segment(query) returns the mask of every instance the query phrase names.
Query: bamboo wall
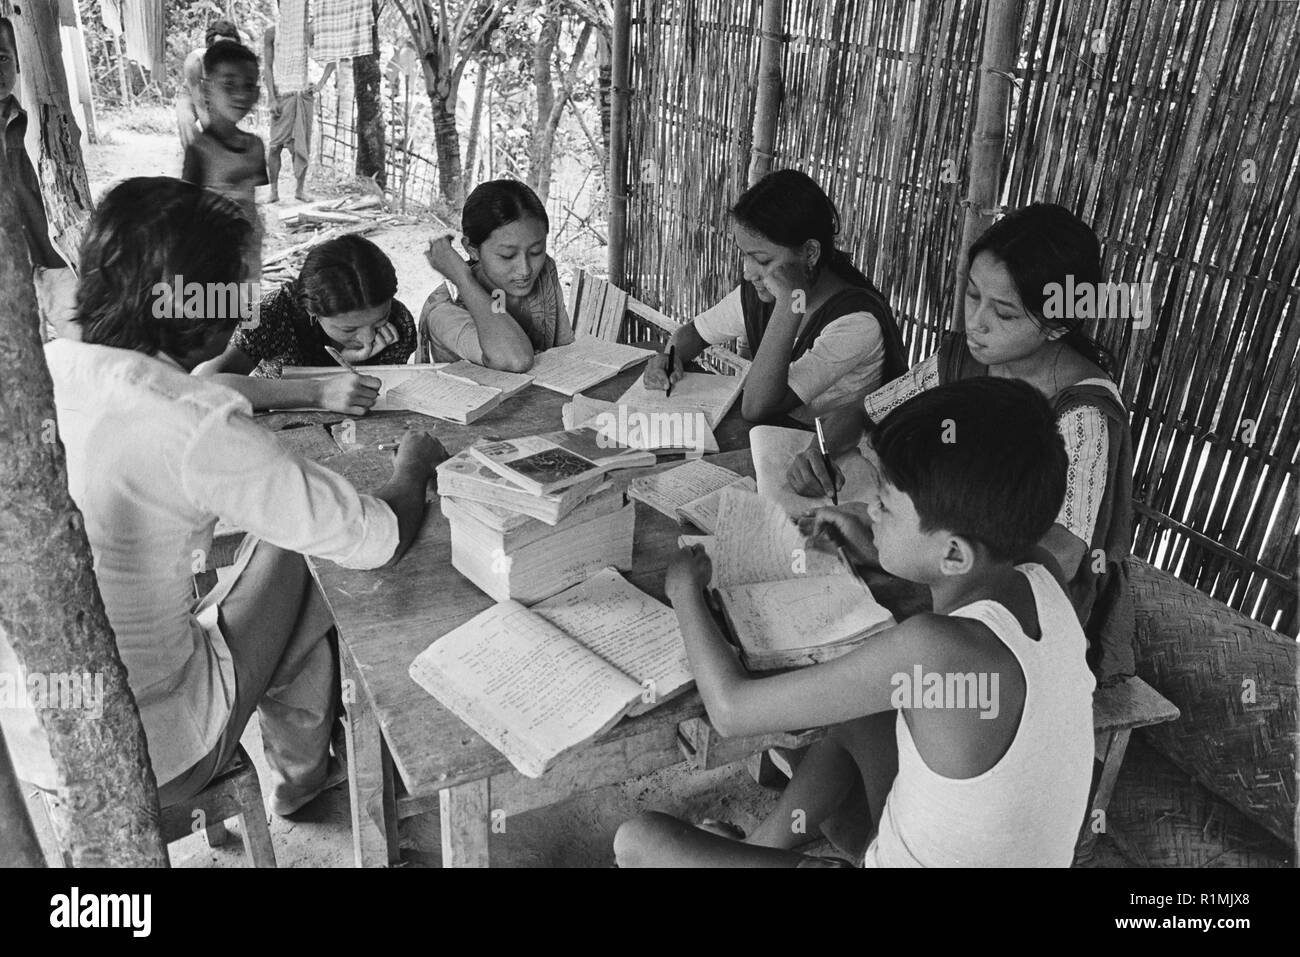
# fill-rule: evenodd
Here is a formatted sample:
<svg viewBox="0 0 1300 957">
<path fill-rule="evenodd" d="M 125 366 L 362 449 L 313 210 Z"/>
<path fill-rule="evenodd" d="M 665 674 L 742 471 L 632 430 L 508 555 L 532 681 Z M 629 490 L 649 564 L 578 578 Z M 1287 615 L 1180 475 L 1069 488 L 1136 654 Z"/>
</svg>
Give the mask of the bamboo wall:
<svg viewBox="0 0 1300 957">
<path fill-rule="evenodd" d="M 1300 466 L 1300 323 L 1296 316 L 1300 259 L 1300 36 L 1295 5 L 1240 0 L 1201 4 L 1190 0 L 1022 0 L 1013 6 L 1021 39 L 1012 79 L 979 70 L 984 5 L 965 0 L 785 0 L 784 85 L 773 168 L 801 168 L 825 185 L 845 220 L 841 243 L 890 297 L 914 360 L 930 353 L 952 314 L 973 107 L 980 82 L 1013 83 L 1001 175 L 1003 207 L 1048 200 L 1072 208 L 1095 226 L 1103 244 L 1109 280 L 1152 282 L 1155 310 L 1150 322 L 1110 322 L 1096 332 L 1122 357 L 1121 388 L 1133 411 L 1138 516 L 1134 552 L 1277 629 L 1295 632 Z M 726 293 L 740 279 L 740 261 L 729 239 L 725 210 L 746 186 L 760 41 L 760 0 L 633 0 L 627 277 L 632 294 L 678 318 L 688 318 Z"/>
</svg>

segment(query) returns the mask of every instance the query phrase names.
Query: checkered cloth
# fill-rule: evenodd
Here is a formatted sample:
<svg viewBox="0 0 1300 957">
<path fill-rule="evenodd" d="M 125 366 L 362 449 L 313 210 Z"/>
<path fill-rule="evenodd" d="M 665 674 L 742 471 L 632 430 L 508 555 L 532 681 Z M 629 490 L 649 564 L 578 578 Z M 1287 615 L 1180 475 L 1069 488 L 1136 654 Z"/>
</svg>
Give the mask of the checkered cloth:
<svg viewBox="0 0 1300 957">
<path fill-rule="evenodd" d="M 316 62 L 327 63 L 339 59 L 365 55 L 375 52 L 372 44 L 373 8 L 370 0 L 315 0 L 314 11 L 314 42 L 311 53 Z"/>
<path fill-rule="evenodd" d="M 281 0 L 274 47 L 274 79 L 277 92 L 283 94 L 302 92 L 309 84 L 307 31 L 308 17 L 308 0 Z"/>
</svg>

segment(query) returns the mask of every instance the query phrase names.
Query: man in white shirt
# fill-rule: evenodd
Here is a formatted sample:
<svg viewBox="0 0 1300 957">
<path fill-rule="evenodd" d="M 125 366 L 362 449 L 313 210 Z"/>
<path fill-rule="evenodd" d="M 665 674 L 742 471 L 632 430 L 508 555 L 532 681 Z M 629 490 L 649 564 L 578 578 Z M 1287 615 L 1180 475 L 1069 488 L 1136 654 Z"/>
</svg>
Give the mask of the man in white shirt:
<svg viewBox="0 0 1300 957">
<path fill-rule="evenodd" d="M 425 433 L 409 433 L 401 443 L 391 480 L 372 495 L 361 494 L 339 475 L 285 448 L 251 418 L 251 405 L 238 393 L 188 372 L 221 352 L 239 317 L 186 317 L 180 309 L 160 308 L 154 286 L 184 275 L 186 283 L 228 283 L 241 276 L 250 228 L 230 201 L 190 184 L 159 178 L 128 180 L 113 189 L 97 208 L 85 241 L 78 318 L 83 341 L 57 340 L 46 346 L 71 494 L 84 517 L 100 590 L 140 712 L 163 804 L 175 804 L 196 794 L 229 759 L 252 712 L 258 710 L 276 814 L 291 814 L 338 780 L 330 780 L 329 743 L 338 692 L 337 659 L 331 646 L 332 620 L 301 556 L 311 555 L 354 568 L 376 568 L 398 561 L 424 519 L 426 485 L 447 453 Z M 218 518 L 250 532 L 236 566 L 237 576 L 193 607 L 192 574 L 202 570 Z M 21 778 L 50 787 L 53 769 L 32 713 L 0 712 Z M 0 672 L 16 670 L 13 652 L 0 634 Z"/>
</svg>

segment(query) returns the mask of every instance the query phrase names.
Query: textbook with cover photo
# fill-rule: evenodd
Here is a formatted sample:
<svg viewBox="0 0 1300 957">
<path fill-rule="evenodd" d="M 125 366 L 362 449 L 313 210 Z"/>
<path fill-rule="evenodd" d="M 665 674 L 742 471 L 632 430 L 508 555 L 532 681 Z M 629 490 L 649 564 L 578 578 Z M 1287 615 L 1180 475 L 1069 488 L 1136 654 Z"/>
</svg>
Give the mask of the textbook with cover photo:
<svg viewBox="0 0 1300 957">
<path fill-rule="evenodd" d="M 590 479 L 612 469 L 655 465 L 654 454 L 612 444 L 593 429 L 584 428 L 505 440 L 483 441 L 470 446 L 470 452 L 475 458 L 507 479 L 536 495 L 548 494 Z"/>
</svg>

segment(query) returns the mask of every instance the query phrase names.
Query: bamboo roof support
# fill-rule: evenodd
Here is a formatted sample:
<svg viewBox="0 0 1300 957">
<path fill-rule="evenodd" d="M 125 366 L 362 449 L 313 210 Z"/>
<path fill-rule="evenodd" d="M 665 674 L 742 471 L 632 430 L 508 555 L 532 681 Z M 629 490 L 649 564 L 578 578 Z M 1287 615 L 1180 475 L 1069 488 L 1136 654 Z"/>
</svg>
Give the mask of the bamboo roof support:
<svg viewBox="0 0 1300 957">
<path fill-rule="evenodd" d="M 1017 5 L 1013 0 L 992 0 L 987 6 L 974 129 L 971 137 L 967 171 L 968 190 L 963 205 L 963 225 L 953 306 L 952 329 L 963 329 L 963 291 L 966 281 L 965 255 L 972 243 L 992 222 L 996 212 L 1007 129 L 1007 117 L 1014 77 L 1011 71 L 1015 66 L 1017 31 L 1019 24 Z"/>
<path fill-rule="evenodd" d="M 608 271 L 610 283 L 625 289 L 625 257 L 627 230 L 628 181 L 628 121 L 630 101 L 630 60 L 631 0 L 615 0 L 614 5 L 611 74 L 612 99 L 611 104 L 609 173 L 610 204 L 609 219 Z"/>
<path fill-rule="evenodd" d="M 782 59 L 785 40 L 783 32 L 784 0 L 762 0 L 762 42 L 760 48 L 757 97 L 753 120 L 753 137 L 748 178 L 749 185 L 756 183 L 771 170 L 773 164 L 777 124 L 781 108 L 782 90 Z"/>
</svg>

